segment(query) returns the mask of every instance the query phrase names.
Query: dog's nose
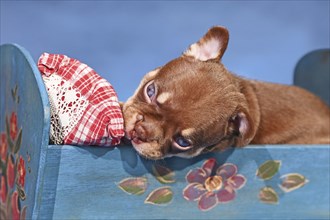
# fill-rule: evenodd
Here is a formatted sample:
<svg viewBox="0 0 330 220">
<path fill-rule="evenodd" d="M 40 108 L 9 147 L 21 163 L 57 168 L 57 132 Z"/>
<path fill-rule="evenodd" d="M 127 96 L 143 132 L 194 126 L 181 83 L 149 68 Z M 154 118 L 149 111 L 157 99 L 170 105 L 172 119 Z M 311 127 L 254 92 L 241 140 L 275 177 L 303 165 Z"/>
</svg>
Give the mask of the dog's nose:
<svg viewBox="0 0 330 220">
<path fill-rule="evenodd" d="M 134 130 L 135 135 L 140 139 L 143 141 L 145 141 L 147 138 L 147 132 L 145 128 L 142 124 L 142 122 L 144 119 L 143 115 L 139 114 L 136 117 L 137 122 L 136 123 Z"/>
<path fill-rule="evenodd" d="M 139 124 L 136 124 L 135 129 L 134 128 L 136 136 L 143 141 L 146 141 L 147 139 L 147 131 L 143 126 L 141 123 L 137 123 Z"/>
<path fill-rule="evenodd" d="M 125 137 L 129 140 L 132 140 L 135 136 L 136 138 L 135 126 L 136 124 L 141 122 L 144 120 L 144 116 L 141 114 L 137 112 L 131 112 L 132 109 L 135 110 L 132 108 L 127 108 L 129 113 L 127 113 L 127 115 L 130 116 L 125 119 L 125 129 L 126 129 L 125 133 Z"/>
</svg>

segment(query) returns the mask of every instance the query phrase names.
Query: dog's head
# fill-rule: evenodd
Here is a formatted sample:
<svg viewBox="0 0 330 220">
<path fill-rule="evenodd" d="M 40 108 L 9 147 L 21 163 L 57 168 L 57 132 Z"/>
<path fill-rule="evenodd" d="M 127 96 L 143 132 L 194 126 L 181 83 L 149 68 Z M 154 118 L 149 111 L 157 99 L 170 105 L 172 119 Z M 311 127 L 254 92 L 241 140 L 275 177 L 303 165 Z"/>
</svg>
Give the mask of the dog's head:
<svg viewBox="0 0 330 220">
<path fill-rule="evenodd" d="M 232 146 L 244 146 L 251 140 L 250 127 L 251 120 L 248 112 L 246 98 L 242 93 L 238 78 L 227 71 L 220 61 L 227 47 L 229 37 L 227 29 L 221 27 L 213 27 L 196 43 L 192 44 L 181 56 L 158 68 L 146 74 L 134 95 L 124 104 L 123 109 L 125 123 L 126 137 L 131 140 L 132 144 L 139 154 L 149 159 L 158 159 L 174 155 L 182 157 L 192 157 L 201 153 L 217 149 L 222 149 Z"/>
</svg>

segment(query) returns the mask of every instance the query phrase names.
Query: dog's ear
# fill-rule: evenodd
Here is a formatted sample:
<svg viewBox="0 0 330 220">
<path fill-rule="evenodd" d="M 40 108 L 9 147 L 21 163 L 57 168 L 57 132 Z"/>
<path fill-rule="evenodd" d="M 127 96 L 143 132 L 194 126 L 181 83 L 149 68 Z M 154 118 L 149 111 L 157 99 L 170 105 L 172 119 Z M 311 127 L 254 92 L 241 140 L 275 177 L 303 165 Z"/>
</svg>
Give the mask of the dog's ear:
<svg viewBox="0 0 330 220">
<path fill-rule="evenodd" d="M 188 56 L 193 57 L 201 61 L 210 61 L 219 62 L 223 55 L 227 47 L 229 38 L 229 34 L 227 29 L 223 27 L 217 26 L 215 26 L 208 30 L 208 32 L 197 42 L 191 45 L 190 46 L 183 54 L 183 56 Z"/>
<path fill-rule="evenodd" d="M 228 121 L 227 131 L 227 135 L 232 137 L 234 141 L 233 142 L 234 145 L 238 147 L 242 147 L 250 143 L 254 136 L 253 122 L 247 111 L 240 107 L 238 107 L 238 108 Z"/>
</svg>

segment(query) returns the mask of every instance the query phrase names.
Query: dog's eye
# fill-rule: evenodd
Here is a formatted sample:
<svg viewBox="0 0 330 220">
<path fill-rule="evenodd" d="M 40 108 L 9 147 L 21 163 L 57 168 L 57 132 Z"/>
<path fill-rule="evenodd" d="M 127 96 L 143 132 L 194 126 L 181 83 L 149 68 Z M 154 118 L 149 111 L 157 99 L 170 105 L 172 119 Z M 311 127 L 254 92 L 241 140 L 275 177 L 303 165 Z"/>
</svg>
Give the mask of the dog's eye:
<svg viewBox="0 0 330 220">
<path fill-rule="evenodd" d="M 150 84 L 147 88 L 147 94 L 149 98 L 153 97 L 155 93 L 155 88 L 154 84 Z"/>
<path fill-rule="evenodd" d="M 181 136 L 178 136 L 174 138 L 174 145 L 173 143 L 174 147 L 175 147 L 180 150 L 187 150 L 191 148 L 192 146 L 189 140 L 188 140 Z"/>
<path fill-rule="evenodd" d="M 145 87 L 145 95 L 148 101 L 152 102 L 154 97 L 155 97 L 156 92 L 156 88 L 154 82 L 152 81 L 148 83 Z"/>
<path fill-rule="evenodd" d="M 176 139 L 176 143 L 182 147 L 186 147 L 190 146 L 190 144 L 187 140 L 182 137 L 177 137 Z"/>
</svg>

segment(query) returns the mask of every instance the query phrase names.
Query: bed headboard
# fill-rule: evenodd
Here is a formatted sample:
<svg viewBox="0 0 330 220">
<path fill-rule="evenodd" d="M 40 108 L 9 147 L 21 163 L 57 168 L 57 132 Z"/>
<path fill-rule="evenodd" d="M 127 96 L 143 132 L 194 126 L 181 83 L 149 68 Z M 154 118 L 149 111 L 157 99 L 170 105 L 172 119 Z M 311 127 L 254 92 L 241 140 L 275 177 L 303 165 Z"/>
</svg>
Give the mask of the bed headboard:
<svg viewBox="0 0 330 220">
<path fill-rule="evenodd" d="M 2 169 L 6 168 L 10 171 L 3 175 L 8 179 L 13 178 L 18 176 L 18 169 L 15 169 L 21 161 L 24 161 L 26 176 L 28 176 L 29 183 L 25 185 L 18 192 L 22 194 L 27 194 L 30 196 L 18 195 L 24 198 L 19 201 L 22 208 L 26 203 L 37 209 L 39 196 L 38 193 L 42 187 L 42 179 L 43 175 L 48 143 L 50 118 L 48 98 L 41 76 L 34 61 L 26 50 L 18 45 L 7 44 L 0 47 L 1 59 L 0 74 L 1 78 L 0 87 L 0 101 L 1 105 L 0 118 L 0 129 L 2 141 L 2 151 L 6 142 L 8 154 L 2 156 Z M 16 179 L 13 183 L 7 180 L 6 185 L 8 197 L 13 195 L 10 190 L 15 192 L 15 188 L 19 190 Z M 27 216 L 32 216 L 33 210 L 27 208 Z"/>
</svg>

